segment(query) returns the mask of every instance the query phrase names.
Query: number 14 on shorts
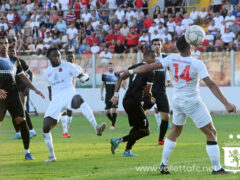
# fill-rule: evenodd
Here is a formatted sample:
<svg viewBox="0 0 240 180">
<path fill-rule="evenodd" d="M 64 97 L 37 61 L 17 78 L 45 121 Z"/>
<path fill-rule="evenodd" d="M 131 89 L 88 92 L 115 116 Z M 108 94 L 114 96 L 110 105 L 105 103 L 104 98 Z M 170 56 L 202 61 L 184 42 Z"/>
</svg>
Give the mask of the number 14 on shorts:
<svg viewBox="0 0 240 180">
<path fill-rule="evenodd" d="M 186 65 L 183 71 L 180 76 L 180 79 L 186 80 L 187 85 L 192 79 L 189 74 L 190 69 L 190 65 Z M 173 65 L 175 69 L 175 73 L 174 78 L 175 76 L 175 81 L 178 82 L 179 80 L 178 74 L 179 68 L 179 64 L 173 64 Z"/>
</svg>

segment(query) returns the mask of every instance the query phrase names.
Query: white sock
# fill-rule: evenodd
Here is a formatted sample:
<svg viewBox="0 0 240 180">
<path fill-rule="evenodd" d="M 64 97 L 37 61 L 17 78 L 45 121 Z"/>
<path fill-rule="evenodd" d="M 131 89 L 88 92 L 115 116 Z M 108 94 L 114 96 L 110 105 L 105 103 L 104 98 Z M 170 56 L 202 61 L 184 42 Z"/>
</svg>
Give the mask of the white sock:
<svg viewBox="0 0 240 180">
<path fill-rule="evenodd" d="M 24 155 L 27 155 L 25 154 L 30 153 L 29 149 L 24 149 Z"/>
<path fill-rule="evenodd" d="M 44 140 L 49 151 L 50 155 L 50 156 L 55 157 L 54 149 L 52 141 L 52 137 L 51 132 L 47 133 L 43 133 L 44 135 Z"/>
<path fill-rule="evenodd" d="M 94 117 L 92 109 L 90 108 L 86 102 L 85 101 L 82 105 L 81 103 L 80 109 L 83 114 L 88 120 L 92 125 L 96 131 L 97 125 L 97 123 L 95 117 Z"/>
<path fill-rule="evenodd" d="M 31 132 L 36 133 L 34 129 L 32 129 L 30 130 L 28 131 Z"/>
<path fill-rule="evenodd" d="M 72 121 L 72 116 L 67 116 L 67 126 L 68 130 Z"/>
<path fill-rule="evenodd" d="M 172 152 L 176 145 L 176 142 L 174 142 L 170 140 L 167 138 L 164 143 L 164 145 L 162 155 L 162 161 L 161 163 L 165 164 L 163 165 L 168 165 L 168 160 Z"/>
<path fill-rule="evenodd" d="M 154 113 L 156 121 L 157 121 L 158 126 L 162 125 L 161 124 L 161 117 L 160 113 Z"/>
<path fill-rule="evenodd" d="M 67 116 L 66 115 L 62 115 L 61 118 L 62 125 L 63 129 L 63 133 L 69 132 L 68 131 L 67 120 Z"/>
<path fill-rule="evenodd" d="M 206 150 L 212 163 L 213 169 L 213 170 L 217 171 L 221 169 L 220 160 L 220 152 L 219 147 L 216 143 L 216 145 L 208 145 L 206 146 Z"/>
</svg>

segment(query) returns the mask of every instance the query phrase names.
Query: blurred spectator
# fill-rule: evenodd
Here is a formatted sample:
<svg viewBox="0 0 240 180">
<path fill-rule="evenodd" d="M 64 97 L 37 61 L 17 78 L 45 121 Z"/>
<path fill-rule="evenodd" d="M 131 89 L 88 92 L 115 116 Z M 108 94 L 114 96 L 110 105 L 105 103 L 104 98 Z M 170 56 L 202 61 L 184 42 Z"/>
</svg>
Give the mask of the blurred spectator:
<svg viewBox="0 0 240 180">
<path fill-rule="evenodd" d="M 95 42 L 94 40 L 93 45 L 91 48 L 91 50 L 92 54 L 96 54 L 99 53 L 100 49 L 99 45 L 98 47 L 96 40 Z"/>
<path fill-rule="evenodd" d="M 60 48 L 61 42 L 60 38 L 58 38 L 58 37 L 55 33 L 53 36 L 51 47 Z"/>
<path fill-rule="evenodd" d="M 223 9 L 221 11 L 221 15 L 225 18 L 227 15 L 229 10 L 226 9 L 226 6 L 223 6 Z"/>
<path fill-rule="evenodd" d="M 61 18 L 60 18 L 56 25 L 56 26 L 58 30 L 59 31 L 63 33 L 64 35 L 67 29 L 67 26 L 65 21 Z"/>
<path fill-rule="evenodd" d="M 169 38 L 165 38 L 164 40 L 163 47 L 163 52 L 168 53 L 174 52 L 175 48 L 175 46 L 167 39 Z"/>
<path fill-rule="evenodd" d="M 81 0 L 81 7 L 85 12 L 85 8 L 86 10 L 89 4 L 89 0 Z"/>
<path fill-rule="evenodd" d="M 114 49 L 115 53 L 120 54 L 125 52 L 125 46 L 121 43 L 120 39 L 119 41 L 118 39 Z"/>
<path fill-rule="evenodd" d="M 4 28 L 4 26 L 0 26 L 0 36 L 7 36 L 7 32 Z"/>
<path fill-rule="evenodd" d="M 14 13 L 12 9 L 10 9 L 8 13 L 6 19 L 7 17 L 7 24 L 12 25 L 14 21 Z"/>
<path fill-rule="evenodd" d="M 167 28 L 164 32 L 165 33 L 161 35 L 160 39 L 162 39 L 162 42 L 165 43 L 165 40 L 167 37 L 168 41 L 172 41 L 172 37 L 170 33 L 169 35 Z"/>
<path fill-rule="evenodd" d="M 73 5 L 74 13 L 76 17 L 76 18 L 80 18 L 81 12 L 81 5 L 80 0 L 75 0 L 75 3 Z"/>
<path fill-rule="evenodd" d="M 176 29 L 176 36 L 177 40 L 180 36 L 182 36 L 185 31 L 185 26 L 182 25 L 180 20 L 179 22 L 178 20 L 176 27 L 175 31 Z"/>
<path fill-rule="evenodd" d="M 159 34 L 157 29 L 154 29 L 153 33 L 150 35 L 150 41 L 152 41 L 154 39 L 161 39 L 161 34 Z"/>
<path fill-rule="evenodd" d="M 215 22 L 216 21 L 212 20 L 210 25 L 208 27 L 208 32 L 214 36 L 215 38 L 217 31 L 218 33 L 218 28 L 216 27 Z"/>
<path fill-rule="evenodd" d="M 58 1 L 60 4 L 61 10 L 65 11 L 64 12 L 64 15 L 66 15 L 67 11 L 69 8 L 68 6 L 69 0 L 58 0 Z"/>
<path fill-rule="evenodd" d="M 127 43 L 126 43 L 129 49 L 130 53 L 134 53 L 132 52 L 134 51 L 136 46 L 138 45 L 138 40 L 139 36 L 136 32 L 135 33 L 133 29 L 131 29 L 126 38 L 127 39 Z"/>
<path fill-rule="evenodd" d="M 116 36 L 113 34 L 112 30 L 109 30 L 108 34 L 106 35 L 105 40 L 107 46 L 110 46 L 112 42 L 112 40 L 116 40 Z"/>
<path fill-rule="evenodd" d="M 210 2 L 210 5 L 212 1 L 213 10 L 215 13 L 218 12 L 220 12 L 220 9 L 222 4 L 222 0 L 210 0 L 209 4 Z"/>
<path fill-rule="evenodd" d="M 237 19 L 237 23 L 240 27 L 240 13 L 238 13 L 237 16 L 236 21 Z"/>
<path fill-rule="evenodd" d="M 172 35 L 173 38 L 175 34 L 176 23 L 173 21 L 172 17 L 170 17 L 168 22 L 167 23 L 168 32 Z"/>
<path fill-rule="evenodd" d="M 126 23 L 125 22 L 120 30 L 120 33 L 124 36 L 126 37 L 128 34 L 130 29 L 128 27 Z"/>
<path fill-rule="evenodd" d="M 96 38 L 95 32 L 91 32 L 91 34 L 92 35 L 88 36 L 87 41 L 90 46 L 93 46 L 93 43 L 94 41 L 98 43 L 99 42 L 97 36 Z"/>
<path fill-rule="evenodd" d="M 240 35 L 240 27 L 237 23 L 237 19 L 236 21 L 235 19 L 234 24 L 229 27 L 231 32 L 233 32 L 237 37 L 239 33 Z"/>
<path fill-rule="evenodd" d="M 197 49 L 202 52 L 207 52 L 207 48 L 209 47 L 209 42 L 205 39 L 200 45 L 199 44 Z"/>
<path fill-rule="evenodd" d="M 229 28 L 227 28 L 225 33 L 222 34 L 221 38 L 224 44 L 224 47 L 228 49 L 232 48 L 233 46 L 233 41 L 235 37 L 235 35 L 232 31 L 231 33 Z"/>
<path fill-rule="evenodd" d="M 166 29 L 163 24 L 163 23 L 160 22 L 158 26 L 158 30 L 159 34 L 164 34 L 164 33 Z"/>
<path fill-rule="evenodd" d="M 140 39 L 138 40 L 141 45 L 147 46 L 149 43 L 149 36 L 146 31 L 143 31 L 142 35 L 138 38 Z"/>
<path fill-rule="evenodd" d="M 185 26 L 186 30 L 190 25 L 194 24 L 194 21 L 191 19 L 190 19 L 188 14 L 186 14 L 188 13 L 184 14 L 184 19 L 182 21 L 182 25 Z"/>
<path fill-rule="evenodd" d="M 104 40 L 105 34 L 106 34 L 104 29 L 102 28 L 102 24 L 99 24 L 97 27 L 95 33 L 96 31 L 96 35 L 100 43 L 101 42 Z"/>
<path fill-rule="evenodd" d="M 137 8 L 143 8 L 143 0 L 134 0 L 133 3 L 134 7 Z"/>
<path fill-rule="evenodd" d="M 202 5 L 201 10 L 198 14 L 199 16 L 199 23 L 202 24 L 207 24 L 207 18 L 208 12 L 207 14 L 206 8 L 207 7 L 203 6 Z"/>
<path fill-rule="evenodd" d="M 67 37 L 68 43 L 65 45 L 68 46 L 70 45 L 76 47 L 77 45 L 77 43 L 76 38 L 78 34 L 78 31 L 75 27 L 74 23 L 73 22 L 70 26 L 70 28 L 68 28 L 66 33 L 67 35 Z"/>
<path fill-rule="evenodd" d="M 217 12 L 215 17 L 213 19 L 215 23 L 215 25 L 218 29 L 222 23 L 223 19 L 224 20 L 223 16 L 221 16 L 219 12 Z"/>
<path fill-rule="evenodd" d="M 148 0 L 143 0 L 143 12 L 145 16 L 148 14 Z"/>
<path fill-rule="evenodd" d="M 130 16 L 130 20 L 128 22 L 128 27 L 130 27 L 130 30 L 136 22 L 136 19 L 132 16 Z"/>
<path fill-rule="evenodd" d="M 59 4 L 58 0 L 52 0 L 51 4 L 51 8 L 56 7 L 57 10 L 60 10 L 60 2 Z"/>
<path fill-rule="evenodd" d="M 116 16 L 118 17 L 119 21 L 123 23 L 124 22 L 124 18 L 125 14 L 124 10 L 121 9 L 121 7 L 118 7 L 116 12 L 115 13 Z"/>
<path fill-rule="evenodd" d="M 48 48 L 50 48 L 52 40 L 52 38 L 49 31 L 48 33 L 47 31 L 46 36 L 43 41 L 44 47 L 47 51 Z"/>
<path fill-rule="evenodd" d="M 215 35 L 211 34 L 211 32 L 210 31 L 206 31 L 205 39 L 209 42 L 208 52 L 209 51 L 214 51 L 214 38 L 216 34 Z"/>
<path fill-rule="evenodd" d="M 50 1 L 46 0 L 44 0 L 44 2 L 42 4 L 42 10 L 47 11 L 51 9 L 51 5 Z"/>
<path fill-rule="evenodd" d="M 151 37 L 153 35 L 155 30 L 158 30 L 158 27 L 157 27 L 155 22 L 152 22 L 152 25 L 149 27 L 148 32 L 150 35 Z M 160 33 L 159 32 L 159 34 L 160 34 Z"/>
<path fill-rule="evenodd" d="M 106 0 L 107 6 L 110 10 L 116 10 L 117 8 L 116 0 Z"/>
<path fill-rule="evenodd" d="M 182 22 L 182 17 L 181 17 L 179 12 L 175 14 L 177 15 L 174 17 L 173 16 L 173 21 L 177 24 L 179 21 Z M 164 23 L 164 22 L 163 21 L 163 23 Z"/>
<path fill-rule="evenodd" d="M 161 11 L 159 6 L 158 5 L 156 6 L 155 7 L 153 14 L 153 19 L 156 19 L 157 18 L 160 13 L 161 15 Z"/>
<path fill-rule="evenodd" d="M 72 9 L 69 9 L 69 11 L 66 16 L 66 19 L 67 25 L 73 24 L 71 23 L 75 22 L 76 18 L 76 16 L 74 12 L 73 13 Z"/>
<path fill-rule="evenodd" d="M 91 13 L 88 12 L 88 9 L 85 9 L 83 15 L 82 13 L 82 17 L 84 21 L 84 23 L 88 23 L 92 17 Z"/>
<path fill-rule="evenodd" d="M 230 10 L 225 18 L 225 20 L 227 28 L 229 28 L 232 24 L 233 26 L 234 21 L 236 20 L 235 16 L 233 16 L 231 11 Z"/>
<path fill-rule="evenodd" d="M 136 10 L 134 17 L 135 15 L 135 17 L 138 21 L 144 18 L 144 14 L 140 8 L 138 8 L 137 11 Z"/>
<path fill-rule="evenodd" d="M 99 56 L 100 60 L 100 63 L 109 63 L 112 58 L 112 53 L 108 51 L 110 50 L 106 47 L 105 46 L 104 51 L 101 52 Z"/>
<path fill-rule="evenodd" d="M 219 52 L 217 51 L 222 51 L 224 48 L 224 44 L 222 40 L 221 41 L 221 36 L 218 32 L 216 35 L 216 39 L 214 44 L 215 50 L 215 51 Z"/>
<path fill-rule="evenodd" d="M 88 48 L 90 49 L 90 46 L 87 42 L 85 38 L 77 49 L 77 54 L 85 54 L 86 53 Z"/>
<path fill-rule="evenodd" d="M 135 17 L 133 16 L 135 16 L 135 12 L 133 11 L 131 7 L 128 7 L 128 8 L 125 14 L 125 19 L 128 21 L 130 21 L 131 16 Z"/>
<path fill-rule="evenodd" d="M 139 26 L 138 26 L 136 21 L 134 21 L 133 26 L 129 29 L 132 29 L 139 34 L 141 34 L 141 30 Z"/>
<path fill-rule="evenodd" d="M 198 59 L 201 54 L 201 53 L 195 46 L 194 49 L 191 53 L 191 56 L 197 59 Z"/>
<path fill-rule="evenodd" d="M 149 15 L 147 15 L 147 16 L 143 23 L 145 27 L 145 28 L 149 29 L 154 21 L 153 22 L 153 18 Z"/>
<path fill-rule="evenodd" d="M 5 31 L 8 30 L 8 26 L 6 22 L 5 22 L 3 17 L 0 18 L 0 27 L 2 30 L 1 26 L 2 28 L 3 26 Z"/>
<path fill-rule="evenodd" d="M 198 20 L 199 15 L 198 10 L 197 12 L 195 7 L 193 7 L 191 12 L 190 15 L 190 19 L 192 19 L 196 25 L 197 24 L 199 23 Z"/>
</svg>

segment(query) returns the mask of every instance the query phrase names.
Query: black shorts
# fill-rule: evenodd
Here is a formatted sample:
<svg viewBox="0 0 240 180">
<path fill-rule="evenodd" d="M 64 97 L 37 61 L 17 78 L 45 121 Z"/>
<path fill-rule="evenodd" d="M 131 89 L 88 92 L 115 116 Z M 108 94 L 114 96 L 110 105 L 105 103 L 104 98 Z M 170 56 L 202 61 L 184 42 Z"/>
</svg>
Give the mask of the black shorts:
<svg viewBox="0 0 240 180">
<path fill-rule="evenodd" d="M 23 117 L 24 119 L 25 115 L 24 108 L 20 99 L 17 89 L 15 90 L 7 91 L 7 98 L 4 100 L 0 100 L 0 121 L 4 121 L 2 120 L 4 119 L 7 109 L 14 120 L 17 117 Z"/>
<path fill-rule="evenodd" d="M 134 127 L 144 129 L 144 128 L 148 128 L 149 126 L 148 120 L 145 114 L 141 104 L 141 101 L 138 101 L 134 98 L 128 97 L 123 99 L 123 106 L 128 116 L 129 124 Z"/>
<path fill-rule="evenodd" d="M 116 108 L 117 110 L 118 106 L 118 102 L 116 105 L 112 105 L 112 104 L 111 100 L 110 102 L 111 98 L 107 98 L 109 99 L 105 99 L 105 103 L 106 105 L 105 110 L 113 108 Z"/>
<path fill-rule="evenodd" d="M 158 111 L 168 113 L 170 112 L 169 108 L 169 104 L 168 99 L 166 93 L 164 93 L 154 92 L 153 90 L 152 94 L 153 92 L 153 96 L 156 100 L 156 104 L 158 109 Z"/>
</svg>

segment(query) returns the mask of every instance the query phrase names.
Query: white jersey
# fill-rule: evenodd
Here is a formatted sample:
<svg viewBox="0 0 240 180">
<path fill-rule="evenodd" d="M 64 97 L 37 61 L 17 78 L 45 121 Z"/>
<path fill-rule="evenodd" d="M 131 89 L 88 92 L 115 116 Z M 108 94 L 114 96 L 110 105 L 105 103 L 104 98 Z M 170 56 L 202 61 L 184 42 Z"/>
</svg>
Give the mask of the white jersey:
<svg viewBox="0 0 240 180">
<path fill-rule="evenodd" d="M 173 78 L 173 83 L 174 87 L 173 89 L 174 93 L 173 94 L 173 99 L 178 98 L 186 100 L 195 98 L 200 99 L 199 84 L 200 78 L 202 79 L 209 76 L 208 72 L 203 62 L 192 57 L 183 57 L 180 55 L 176 54 L 172 54 L 163 59 L 159 60 L 165 69 L 169 67 L 171 73 Z"/>
<path fill-rule="evenodd" d="M 44 75 L 45 78 L 48 82 L 49 86 L 51 86 L 52 93 L 53 97 L 63 91 L 67 89 L 71 89 L 74 90 L 73 83 L 73 78 L 75 78 L 81 73 L 80 69 L 76 68 L 75 65 L 72 64 L 68 62 L 61 62 L 61 63 L 59 66 L 55 67 L 50 66 L 45 70 Z"/>
</svg>

